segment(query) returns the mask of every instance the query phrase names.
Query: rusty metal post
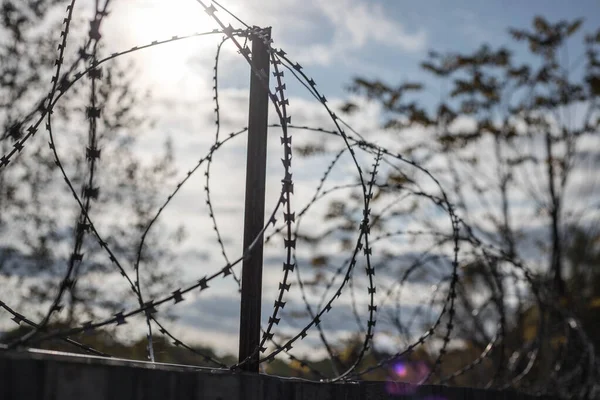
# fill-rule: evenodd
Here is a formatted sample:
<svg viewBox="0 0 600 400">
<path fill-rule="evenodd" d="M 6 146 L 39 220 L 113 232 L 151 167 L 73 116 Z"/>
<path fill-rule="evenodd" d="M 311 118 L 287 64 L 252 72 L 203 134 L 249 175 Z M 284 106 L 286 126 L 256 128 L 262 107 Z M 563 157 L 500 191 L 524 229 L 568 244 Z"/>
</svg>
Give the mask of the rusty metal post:
<svg viewBox="0 0 600 400">
<path fill-rule="evenodd" d="M 248 134 L 245 203 L 243 247 L 247 249 L 262 230 L 264 224 L 265 202 L 267 146 L 267 134 L 269 99 L 268 83 L 270 66 L 268 49 L 260 38 L 252 37 L 252 64 L 254 69 L 251 73 L 250 88 Z M 241 303 L 239 349 L 239 361 L 245 360 L 252 354 L 259 344 L 261 336 L 261 306 L 263 255 L 263 238 L 261 238 L 250 253 L 249 257 L 243 261 L 242 270 Z M 259 354 L 258 352 L 241 368 L 246 371 L 259 373 Z M 254 71 L 264 71 L 266 82 L 262 82 Z M 270 38 L 270 27 L 262 31 Z"/>
</svg>

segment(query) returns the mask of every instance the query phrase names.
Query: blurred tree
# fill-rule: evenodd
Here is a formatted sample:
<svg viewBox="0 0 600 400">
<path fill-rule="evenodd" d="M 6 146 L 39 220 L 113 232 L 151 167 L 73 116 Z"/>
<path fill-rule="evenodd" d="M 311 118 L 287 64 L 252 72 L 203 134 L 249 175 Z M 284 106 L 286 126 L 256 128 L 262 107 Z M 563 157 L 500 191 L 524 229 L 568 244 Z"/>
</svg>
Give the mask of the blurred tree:
<svg viewBox="0 0 600 400">
<path fill-rule="evenodd" d="M 575 224 L 589 230 L 594 224 L 585 220 L 597 196 L 596 182 L 583 180 L 595 175 L 600 148 L 594 148 L 599 123 L 600 63 L 598 52 L 600 45 L 600 30 L 585 38 L 585 54 L 569 59 L 569 39 L 581 28 L 582 20 L 551 23 L 539 16 L 533 20 L 533 29 L 510 29 L 511 38 L 528 45 L 529 53 L 517 60 L 512 51 L 503 47 L 494 50 L 486 44 L 472 54 L 430 52 L 428 60 L 422 64 L 423 69 L 450 85 L 444 99 L 435 109 L 407 99 L 408 93 L 425 90 L 425 84 L 407 83 L 394 87 L 376 80 L 355 79 L 352 90 L 380 103 L 388 116 L 385 127 L 401 137 L 407 128 L 422 127 L 424 136 L 417 144 L 400 148 L 400 153 L 409 156 L 420 150 L 428 154 L 419 158 L 446 162 L 433 170 L 450 184 L 453 200 L 471 226 L 492 239 L 510 256 L 521 256 L 533 241 L 548 255 L 548 262 L 539 261 L 552 276 L 554 288 L 561 296 L 565 291 L 564 247 L 568 227 Z M 546 232 L 533 232 L 534 222 L 548 227 Z M 532 240 L 525 245 L 519 245 L 528 234 Z M 531 219 L 528 224 L 520 223 L 525 215 Z"/>
<path fill-rule="evenodd" d="M 133 151 L 137 138 L 153 124 L 142 113 L 146 96 L 133 89 L 133 65 L 125 65 L 116 60 L 109 65 L 93 68 L 87 77 L 76 82 L 66 91 L 77 72 L 93 66 L 102 56 L 101 24 L 108 11 L 108 1 L 94 1 L 91 21 L 64 19 L 64 2 L 56 0 L 1 0 L 0 29 L 0 154 L 4 155 L 19 147 L 22 139 L 28 134 L 48 102 L 48 92 L 53 88 L 54 98 L 61 97 L 52 113 L 47 115 L 39 130 L 11 160 L 0 168 L 0 280 L 2 298 L 30 317 L 49 316 L 48 311 L 60 290 L 63 298 L 54 308 L 60 311 L 60 319 L 69 323 L 82 322 L 119 311 L 129 301 L 137 302 L 136 296 L 123 280 L 111 257 L 118 259 L 138 289 L 142 288 L 144 296 L 151 297 L 173 285 L 172 269 L 165 267 L 173 255 L 172 245 L 182 238 L 182 231 L 154 230 L 148 234 L 139 257 L 141 272 L 138 278 L 134 272 L 140 239 L 162 200 L 160 190 L 166 180 L 175 174 L 170 143 L 164 142 L 162 154 L 150 161 L 140 159 Z M 109 255 L 99 244 L 86 218 L 86 212 L 94 220 L 95 226 L 114 254 Z M 62 176 L 61 169 L 66 173 L 81 201 L 81 208 L 75 201 Z M 41 129 L 50 121 L 55 142 L 48 146 L 48 130 Z M 56 50 L 58 39 L 64 40 Z M 61 160 L 57 168 L 56 155 Z"/>
<path fill-rule="evenodd" d="M 582 318 L 600 303 L 597 280 L 599 271 L 596 234 L 598 202 L 597 171 L 600 158 L 600 102 L 600 30 L 584 36 L 579 32 L 583 20 L 551 22 L 536 16 L 530 29 L 510 29 L 509 34 L 516 44 L 525 43 L 528 49 L 520 53 L 506 47 L 493 48 L 485 44 L 472 53 L 430 53 L 422 68 L 444 87 L 440 102 L 433 107 L 419 96 L 432 88 L 423 83 L 409 82 L 393 85 L 375 79 L 355 78 L 350 91 L 379 104 L 384 112 L 386 132 L 396 140 L 390 151 L 411 159 L 432 172 L 446 190 L 459 215 L 477 237 L 499 249 L 503 257 L 485 259 L 471 250 L 467 239 L 461 243 L 460 271 L 461 281 L 457 288 L 455 335 L 464 340 L 467 346 L 464 351 L 454 349 L 445 356 L 450 369 L 442 366 L 442 375 L 464 364 L 459 359 L 474 361 L 492 339 L 487 321 L 502 321 L 505 336 L 501 353 L 494 360 L 514 367 L 514 371 L 526 371 L 534 347 L 539 346 L 537 369 L 551 378 L 550 362 L 564 340 L 564 329 L 553 324 L 559 316 L 550 307 L 544 311 L 546 327 L 544 342 L 538 339 L 539 311 L 534 305 L 532 292 L 523 297 L 505 260 L 525 260 L 534 273 L 534 284 L 545 288 L 545 304 L 559 303 L 575 311 Z M 381 218 L 377 215 L 376 204 L 386 204 L 385 187 L 413 187 L 419 190 L 415 177 L 391 167 L 383 177 L 372 201 L 373 231 L 392 232 L 394 217 L 410 214 L 427 219 L 433 213 L 421 212 L 412 205 Z M 342 201 L 331 202 L 327 219 L 338 223 L 323 235 L 339 235 L 354 230 L 355 215 L 363 208 L 361 193 Z M 431 232 L 442 236 L 441 241 L 421 236 L 437 247 L 450 242 L 451 236 L 430 223 Z M 582 54 L 573 57 L 570 50 L 574 40 L 583 41 Z M 361 108 L 350 100 L 341 109 L 351 114 Z M 482 376 L 472 375 L 471 384 L 482 383 Z M 310 236 L 304 239 L 313 242 L 323 238 Z M 322 260 L 327 255 L 317 254 L 314 260 Z M 591 338 L 596 329 L 587 325 Z M 541 376 L 533 373 L 530 383 Z"/>
</svg>

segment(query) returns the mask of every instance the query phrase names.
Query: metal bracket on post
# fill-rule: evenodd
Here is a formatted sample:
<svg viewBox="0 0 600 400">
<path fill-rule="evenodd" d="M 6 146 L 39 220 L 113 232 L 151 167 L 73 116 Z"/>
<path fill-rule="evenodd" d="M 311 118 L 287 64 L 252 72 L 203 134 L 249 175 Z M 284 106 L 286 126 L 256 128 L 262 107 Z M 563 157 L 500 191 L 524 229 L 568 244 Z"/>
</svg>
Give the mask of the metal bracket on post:
<svg viewBox="0 0 600 400">
<path fill-rule="evenodd" d="M 268 87 L 270 66 L 268 49 L 263 40 L 270 39 L 271 28 L 263 29 L 264 39 L 251 35 L 252 45 L 252 66 L 250 87 L 248 136 L 246 178 L 244 228 L 243 246 L 245 251 L 260 233 L 264 224 L 266 175 L 267 139 L 269 99 L 269 91 Z M 258 373 L 260 352 L 254 352 L 260 343 L 263 252 L 263 238 L 261 237 L 242 264 L 241 304 L 239 345 L 239 358 L 240 362 L 253 355 L 250 360 L 240 367 L 245 371 Z M 262 79 L 255 72 L 263 72 Z"/>
</svg>

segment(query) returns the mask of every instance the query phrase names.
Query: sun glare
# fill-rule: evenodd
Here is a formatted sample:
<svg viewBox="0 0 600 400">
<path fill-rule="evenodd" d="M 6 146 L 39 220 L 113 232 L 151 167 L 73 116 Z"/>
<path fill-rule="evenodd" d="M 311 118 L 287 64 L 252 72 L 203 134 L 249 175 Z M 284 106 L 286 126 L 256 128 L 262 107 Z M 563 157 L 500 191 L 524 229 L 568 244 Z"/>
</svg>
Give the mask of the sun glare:
<svg viewBox="0 0 600 400">
<path fill-rule="evenodd" d="M 207 26 L 208 19 L 206 17 L 201 6 L 192 0 L 178 0 L 174 1 L 154 0 L 144 0 L 139 2 L 133 15 L 136 35 L 139 40 L 156 40 L 170 37 L 176 35 L 183 35 L 213 29 Z"/>
<path fill-rule="evenodd" d="M 192 0 L 176 0 L 172 1 L 156 0 L 138 0 L 124 3 L 124 9 L 119 10 L 118 16 L 120 28 L 119 32 L 125 33 L 128 37 L 115 38 L 121 43 L 126 43 L 131 46 L 141 46 L 152 42 L 165 40 L 176 36 L 180 37 L 194 33 L 212 31 L 216 26 L 203 11 L 201 6 Z M 187 70 L 190 58 L 200 54 L 204 43 L 208 46 L 214 46 L 213 41 L 201 39 L 184 40 L 159 46 L 139 53 L 144 63 L 144 73 L 154 80 L 169 81 L 176 79 L 181 79 Z"/>
</svg>

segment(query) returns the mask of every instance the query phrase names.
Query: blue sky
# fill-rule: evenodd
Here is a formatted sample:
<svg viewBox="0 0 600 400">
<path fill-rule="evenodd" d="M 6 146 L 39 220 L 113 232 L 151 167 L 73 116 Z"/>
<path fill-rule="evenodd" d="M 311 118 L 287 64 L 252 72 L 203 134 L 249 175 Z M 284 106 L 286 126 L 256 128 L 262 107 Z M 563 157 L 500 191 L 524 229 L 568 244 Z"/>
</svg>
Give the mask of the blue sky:
<svg viewBox="0 0 600 400">
<path fill-rule="evenodd" d="M 345 88 L 356 75 L 383 79 L 390 82 L 427 79 L 418 66 L 429 50 L 444 51 L 467 51 L 475 49 L 481 44 L 501 45 L 510 43 L 507 27 L 529 27 L 534 16 L 541 15 L 552 21 L 585 17 L 584 28 L 595 29 L 594 22 L 600 20 L 600 6 L 597 1 L 583 0 L 574 2 L 556 1 L 474 1 L 470 0 L 452 1 L 337 0 L 328 1 L 316 0 L 301 1 L 297 0 L 226 0 L 221 3 L 250 25 L 272 26 L 275 46 L 285 48 L 289 55 L 307 67 L 309 72 L 329 96 L 343 96 Z M 203 12 L 200 5 L 193 0 L 179 0 L 166 3 L 156 0 L 139 0 L 118 4 L 115 8 L 125 7 L 128 22 L 120 21 L 120 30 L 126 29 L 139 40 L 154 38 L 162 33 L 207 30 L 217 26 Z M 244 75 L 236 73 L 232 84 L 243 85 L 246 79 Z M 236 27 L 236 22 L 221 11 L 218 15 Z M 573 42 L 573 54 L 579 53 L 579 43 Z M 147 15 L 142 20 L 137 19 L 141 15 Z"/>
<path fill-rule="evenodd" d="M 299 57 L 310 67 L 310 71 L 330 95 L 341 95 L 345 86 L 356 75 L 381 78 L 391 82 L 406 79 L 420 79 L 423 75 L 417 66 L 425 56 L 428 50 L 447 51 L 470 51 L 485 42 L 494 45 L 510 44 L 507 27 L 529 27 L 534 16 L 541 15 L 552 21 L 585 17 L 585 28 L 595 29 L 594 22 L 600 20 L 600 5 L 597 1 L 585 0 L 572 2 L 558 1 L 475 1 L 471 0 L 451 1 L 404 1 L 400 0 L 368 1 L 320 1 L 297 1 L 265 2 L 270 4 L 262 14 L 263 6 L 254 1 L 229 1 L 226 6 L 239 9 L 239 15 L 249 23 L 273 27 L 275 43 L 286 48 L 291 44 L 294 48 L 288 51 L 292 57 Z M 311 55 L 299 49 L 295 52 L 297 46 L 307 45 L 314 50 Z M 335 61 L 322 54 L 328 52 L 336 54 Z M 574 42 L 573 53 L 579 53 L 580 45 Z"/>
</svg>

